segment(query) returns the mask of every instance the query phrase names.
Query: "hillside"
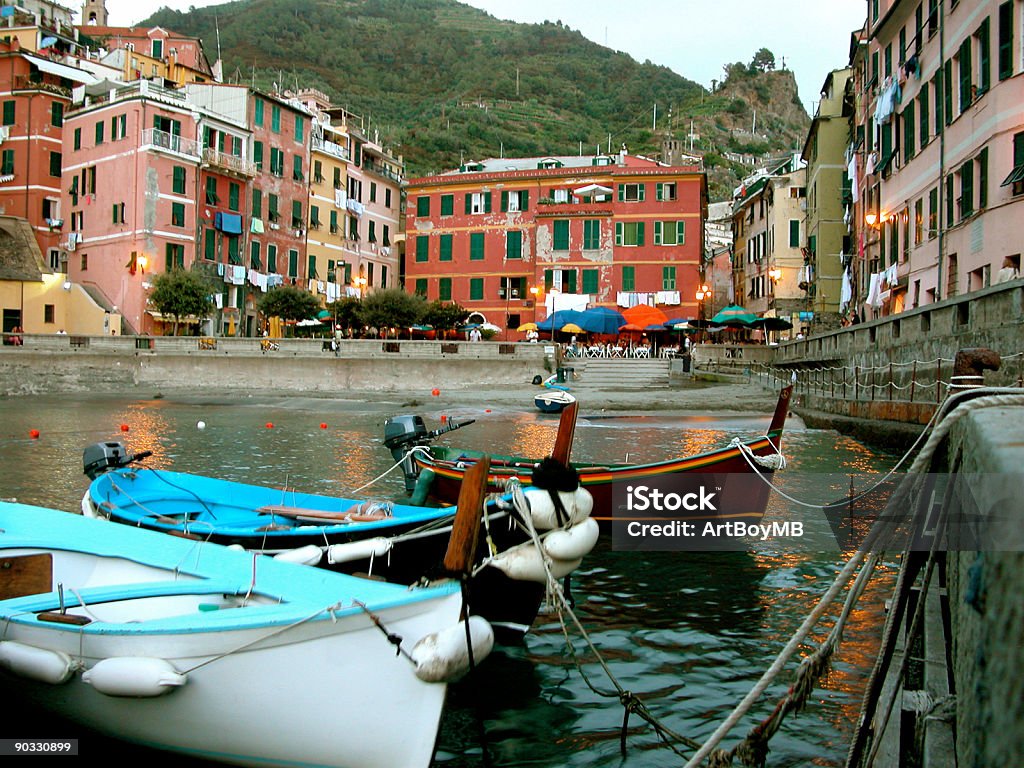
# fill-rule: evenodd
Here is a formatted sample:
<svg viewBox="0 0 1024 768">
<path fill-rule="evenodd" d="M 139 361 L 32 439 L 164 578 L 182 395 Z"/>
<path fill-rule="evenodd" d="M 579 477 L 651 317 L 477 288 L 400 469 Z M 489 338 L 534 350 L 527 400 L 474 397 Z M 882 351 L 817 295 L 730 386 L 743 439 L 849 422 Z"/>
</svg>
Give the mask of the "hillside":
<svg viewBox="0 0 1024 768">
<path fill-rule="evenodd" d="M 750 167 L 729 159 L 726 154 L 777 154 L 800 146 L 809 121 L 800 104 L 791 72 L 749 72 L 743 65 L 732 65 L 725 83 L 713 93 L 668 69 L 603 47 L 559 23 L 521 24 L 504 21 L 453 0 L 241 0 L 182 12 L 163 8 L 142 24 L 161 26 L 202 39 L 211 61 L 217 58 L 218 35 L 225 79 L 280 90 L 313 87 L 324 91 L 337 103 L 364 117 L 364 130 L 404 157 L 410 177 L 448 169 L 465 160 L 501 156 L 589 153 L 626 144 L 631 153 L 657 155 L 670 112 L 676 137 L 686 137 L 694 120 L 694 150 L 706 152 L 713 200 L 728 194 Z M 658 104 L 658 135 L 652 132 L 654 105 Z M 744 135 L 752 126 L 756 108 L 756 135 Z"/>
</svg>

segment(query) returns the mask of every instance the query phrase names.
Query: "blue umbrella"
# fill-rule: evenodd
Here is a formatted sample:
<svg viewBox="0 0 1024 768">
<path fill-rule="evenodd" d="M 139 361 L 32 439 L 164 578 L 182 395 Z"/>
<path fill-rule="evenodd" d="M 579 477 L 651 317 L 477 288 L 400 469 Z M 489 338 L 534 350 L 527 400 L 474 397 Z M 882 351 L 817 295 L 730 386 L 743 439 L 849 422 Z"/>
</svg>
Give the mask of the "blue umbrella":
<svg viewBox="0 0 1024 768">
<path fill-rule="evenodd" d="M 583 327 L 583 322 L 584 313 L 576 310 L 558 310 L 544 320 L 537 323 L 539 330 L 549 331 L 558 330 L 570 323 Z"/>
<path fill-rule="evenodd" d="M 592 307 L 582 312 L 583 320 L 576 323 L 585 330 L 592 333 L 609 334 L 615 334 L 621 326 L 627 324 L 624 316 L 616 310 L 604 307 Z"/>
</svg>

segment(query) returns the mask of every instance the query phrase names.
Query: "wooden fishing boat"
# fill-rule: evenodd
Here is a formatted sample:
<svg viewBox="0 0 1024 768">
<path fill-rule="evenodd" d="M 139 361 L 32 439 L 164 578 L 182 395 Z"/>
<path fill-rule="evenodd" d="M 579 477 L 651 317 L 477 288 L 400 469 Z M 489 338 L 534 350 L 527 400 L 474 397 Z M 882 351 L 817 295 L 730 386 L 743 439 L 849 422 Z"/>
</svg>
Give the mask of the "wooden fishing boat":
<svg viewBox="0 0 1024 768">
<path fill-rule="evenodd" d="M 598 465 L 568 461 L 578 403 L 563 410 L 554 455 L 577 471 L 581 484 L 593 497 L 595 518 L 608 530 L 613 516 L 613 494 L 632 484 L 652 483 L 675 476 L 694 474 L 716 474 L 725 479 L 753 472 L 743 453 L 760 459 L 780 455 L 782 435 L 788 413 L 792 386 L 781 389 L 772 419 L 764 435 L 704 453 L 643 464 L 616 464 Z M 483 452 L 432 443 L 436 433 L 425 432 L 425 427 L 420 435 L 410 434 L 405 441 L 394 432 L 384 441 L 397 458 L 405 458 L 406 488 L 416 499 L 444 505 L 454 503 L 463 476 Z M 538 458 L 491 455 L 488 488 L 493 493 L 503 492 L 512 478 L 529 487 Z M 768 497 L 768 487 L 762 483 L 744 484 L 743 517 L 752 518 L 762 516 Z M 758 466 L 761 472 L 770 475 L 774 467 Z M 449 424 L 441 435 L 462 426 Z"/>
<path fill-rule="evenodd" d="M 438 649 L 468 634 L 458 582 L 451 580 L 427 587 L 410 588 L 287 563 L 216 545 L 98 521 L 74 513 L 0 502 L 0 624 L 0 683 L 11 700 L 117 739 L 194 758 L 254 766 L 428 766 L 432 758 L 448 681 L 466 670 L 438 655 Z M 468 622 L 476 662 L 490 649 L 487 626 L 474 616 Z"/>
<path fill-rule="evenodd" d="M 298 492 L 142 466 L 145 455 L 130 456 L 121 443 L 111 442 L 87 447 L 83 461 L 91 482 L 80 504 L 83 514 L 184 537 L 230 545 L 292 561 L 409 585 L 449 575 L 443 561 L 455 521 L 455 509 L 370 501 Z M 538 580 L 512 578 L 495 565 L 494 555 L 523 544 L 528 537 L 510 502 L 499 499 L 484 500 L 483 475 L 477 499 L 464 502 L 482 523 L 474 535 L 474 571 L 467 581 L 467 598 L 472 609 L 499 629 L 502 639 L 520 636 L 529 629 L 545 599 L 545 584 Z M 455 498 L 473 486 L 464 484 L 462 477 Z"/>
</svg>

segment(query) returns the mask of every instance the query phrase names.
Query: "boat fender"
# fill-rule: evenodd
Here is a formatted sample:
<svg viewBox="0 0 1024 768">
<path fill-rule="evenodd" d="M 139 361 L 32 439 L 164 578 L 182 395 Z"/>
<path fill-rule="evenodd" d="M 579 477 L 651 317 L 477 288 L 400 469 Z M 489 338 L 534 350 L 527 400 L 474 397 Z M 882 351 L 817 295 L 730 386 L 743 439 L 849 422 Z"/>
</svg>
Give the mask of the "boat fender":
<svg viewBox="0 0 1024 768">
<path fill-rule="evenodd" d="M 593 499 L 589 492 L 581 487 L 573 491 L 564 491 L 557 494 L 568 517 L 561 522 L 553 500 L 547 490 L 531 488 L 524 489 L 524 495 L 527 500 L 534 525 L 538 530 L 543 531 L 560 528 L 564 525 L 572 526 L 581 522 L 589 517 L 593 508 Z"/>
<path fill-rule="evenodd" d="M 553 559 L 566 561 L 580 559 L 589 553 L 596 544 L 599 536 L 599 524 L 592 518 L 588 518 L 580 523 L 565 530 L 552 531 L 543 540 L 544 549 Z"/>
<path fill-rule="evenodd" d="M 166 660 L 157 658 L 137 657 L 116 657 L 102 660 L 84 673 L 82 679 L 103 694 L 116 697 L 154 697 L 162 695 L 185 684 L 187 679 L 186 675 L 180 673 Z"/>
<path fill-rule="evenodd" d="M 375 501 L 365 501 L 352 508 L 346 515 L 346 519 L 353 522 L 376 522 L 391 517 L 393 513 L 393 503 L 386 501 L 377 502 Z"/>
<path fill-rule="evenodd" d="M 368 539 L 332 545 L 327 548 L 327 560 L 329 564 L 334 564 L 378 557 L 387 553 L 392 548 L 392 540 L 382 537 L 374 537 Z"/>
<path fill-rule="evenodd" d="M 418 678 L 426 682 L 453 682 L 463 677 L 470 669 L 470 647 L 467 643 L 467 622 L 460 622 L 453 626 L 425 636 L 416 643 L 411 652 L 411 657 L 416 666 L 415 673 Z M 468 618 L 468 632 L 472 650 L 473 665 L 479 664 L 492 650 L 494 643 L 493 627 L 483 617 L 474 615 Z"/>
<path fill-rule="evenodd" d="M 543 555 L 533 542 L 525 542 L 501 553 L 490 560 L 489 564 L 502 572 L 511 579 L 518 581 L 527 581 L 539 583 L 547 583 L 547 573 L 544 567 Z M 549 568 L 553 578 L 560 579 L 572 573 L 582 562 L 581 558 L 567 560 L 549 558 Z"/>
<path fill-rule="evenodd" d="M 0 667 L 18 676 L 55 685 L 67 682 L 78 668 L 71 658 L 62 652 L 39 648 L 12 641 L 0 641 Z"/>
<path fill-rule="evenodd" d="M 281 552 L 274 555 L 274 559 L 300 564 L 312 566 L 319 564 L 323 554 L 323 550 L 317 545 L 312 544 Z"/>
</svg>

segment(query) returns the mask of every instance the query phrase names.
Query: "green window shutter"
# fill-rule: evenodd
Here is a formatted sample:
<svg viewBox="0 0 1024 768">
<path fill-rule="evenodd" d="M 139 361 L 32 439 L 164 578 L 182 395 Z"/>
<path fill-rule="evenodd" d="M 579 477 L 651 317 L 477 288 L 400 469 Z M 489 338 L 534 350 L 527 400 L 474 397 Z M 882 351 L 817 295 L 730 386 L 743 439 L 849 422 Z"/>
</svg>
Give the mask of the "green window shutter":
<svg viewBox="0 0 1024 768">
<path fill-rule="evenodd" d="M 217 205 L 218 201 L 217 190 L 217 179 L 210 175 L 206 180 L 205 192 L 206 202 L 209 205 Z"/>
<path fill-rule="evenodd" d="M 939 67 L 933 79 L 934 113 L 934 134 L 936 137 L 940 135 L 942 131 L 944 123 L 943 114 L 943 103 L 944 105 L 942 82 L 942 69 Z"/>
<path fill-rule="evenodd" d="M 522 231 L 516 230 L 507 231 L 506 238 L 506 259 L 522 259 Z"/>
<path fill-rule="evenodd" d="M 251 241 L 250 246 L 250 268 L 257 270 L 262 270 L 261 259 L 261 245 L 259 241 Z"/>
<path fill-rule="evenodd" d="M 529 202 L 529 193 L 527 190 L 519 191 L 520 203 L 520 211 L 524 212 L 528 210 Z"/>
<path fill-rule="evenodd" d="M 663 222 L 659 221 L 654 221 L 654 245 L 663 245 Z"/>
<path fill-rule="evenodd" d="M 645 196 L 646 184 L 638 184 L 638 198 L 639 202 L 645 202 Z"/>
<path fill-rule="evenodd" d="M 560 251 L 569 251 L 569 220 L 555 220 L 553 223 L 553 250 Z"/>
<path fill-rule="evenodd" d="M 49 174 L 53 177 L 60 178 L 62 170 L 62 153 L 58 152 L 50 152 L 49 157 Z"/>
<path fill-rule="evenodd" d="M 239 211 L 240 205 L 240 185 L 233 183 L 229 183 L 229 209 L 236 212 Z"/>
<path fill-rule="evenodd" d="M 16 124 L 16 101 L 12 100 L 3 101 L 3 125 L 7 126 Z"/>
<path fill-rule="evenodd" d="M 904 149 L 905 159 L 908 160 L 912 158 L 916 152 L 915 137 L 916 127 L 915 102 L 911 99 L 907 104 L 902 114 L 904 130 Z"/>
<path fill-rule="evenodd" d="M 961 167 L 961 219 L 964 219 L 973 214 L 974 208 L 974 187 L 973 180 L 974 160 L 969 160 Z"/>
<path fill-rule="evenodd" d="M 102 144 L 104 140 L 104 133 L 105 125 L 102 121 L 98 121 L 95 125 L 95 144 L 98 145 Z"/>
<path fill-rule="evenodd" d="M 264 146 L 262 142 L 258 141 L 254 141 L 253 146 L 253 159 L 257 169 L 261 171 L 263 170 L 264 151 Z"/>
<path fill-rule="evenodd" d="M 293 278 L 298 276 L 298 260 L 299 252 L 294 249 L 289 249 L 289 268 L 288 275 Z"/>
<path fill-rule="evenodd" d="M 311 279 L 318 279 L 318 273 L 316 267 L 316 259 L 315 255 L 309 254 L 307 256 L 307 277 Z"/>
<path fill-rule="evenodd" d="M 622 285 L 623 291 L 631 292 L 635 290 L 635 266 L 622 266 Z"/>
<path fill-rule="evenodd" d="M 441 216 L 451 216 L 454 212 L 454 196 L 450 194 L 441 196 L 441 207 L 440 212 Z"/>
<path fill-rule="evenodd" d="M 954 182 L 953 175 L 951 174 L 946 177 L 946 226 L 950 225 L 953 221 L 954 217 Z"/>
<path fill-rule="evenodd" d="M 421 278 L 417 278 L 415 281 L 415 293 L 425 298 L 427 295 L 427 279 Z"/>
<path fill-rule="evenodd" d="M 1000 4 L 998 12 L 998 76 L 1001 81 L 1013 76 L 1014 66 L 1013 58 L 1014 28 L 1013 0 Z"/>
<path fill-rule="evenodd" d="M 508 191 L 501 191 L 501 212 L 508 212 Z M 469 195 L 467 195 L 467 213 L 471 212 L 470 211 Z"/>
<path fill-rule="evenodd" d="M 545 293 L 550 292 L 553 286 L 553 270 L 549 269 L 544 269 L 544 277 Z"/>
<path fill-rule="evenodd" d="M 600 220 L 588 219 L 584 221 L 584 250 L 596 250 L 600 248 Z"/>
<path fill-rule="evenodd" d="M 178 203 L 172 203 L 172 225 L 180 227 L 185 227 L 185 208 L 184 204 Z"/>
<path fill-rule="evenodd" d="M 257 127 L 262 127 L 264 123 L 264 102 L 260 99 L 256 99 L 254 105 L 254 122 Z"/>
<path fill-rule="evenodd" d="M 443 277 L 439 279 L 439 299 L 443 301 L 450 301 L 452 297 L 452 279 L 449 277 Z"/>
<path fill-rule="evenodd" d="M 664 201 L 664 191 L 663 193 L 664 183 L 656 183 L 656 201 Z"/>
<path fill-rule="evenodd" d="M 429 249 L 429 240 L 427 236 L 420 235 L 416 239 L 416 248 L 415 261 L 420 263 L 428 261 Z"/>
<path fill-rule="evenodd" d="M 470 300 L 482 300 L 484 297 L 484 282 L 483 278 L 471 278 L 470 283 Z"/>
<path fill-rule="evenodd" d="M 268 244 L 267 251 L 267 269 L 268 273 L 277 273 L 277 246 L 273 244 Z"/>
<path fill-rule="evenodd" d="M 216 260 L 216 231 L 211 228 L 206 228 L 204 235 L 204 258 L 207 260 L 212 261 Z"/>
<path fill-rule="evenodd" d="M 582 272 L 582 292 L 585 294 L 595 294 L 598 292 L 599 270 L 595 269 L 584 269 Z"/>
<path fill-rule="evenodd" d="M 562 276 L 563 292 L 573 294 L 577 293 L 577 273 L 575 269 L 570 270 L 562 270 Z"/>
<path fill-rule="evenodd" d="M 988 171 L 988 147 L 983 147 L 978 157 L 979 171 L 978 183 L 979 191 L 978 203 L 981 210 L 987 207 Z"/>
<path fill-rule="evenodd" d="M 676 286 L 676 268 L 672 266 L 664 266 L 662 270 L 662 290 L 675 290 Z"/>
<path fill-rule="evenodd" d="M 920 144 L 923 147 L 929 142 L 929 90 L 926 84 L 921 87 L 918 101 L 919 113 L 919 122 Z"/>
<path fill-rule="evenodd" d="M 417 217 L 428 217 L 430 214 L 430 200 L 429 196 L 422 196 L 417 198 Z"/>
<path fill-rule="evenodd" d="M 483 194 L 484 213 L 490 213 L 492 210 L 492 192 L 488 192 Z"/>
<path fill-rule="evenodd" d="M 452 256 L 453 236 L 450 234 L 442 234 L 440 237 L 440 253 L 439 257 L 440 261 L 452 261 Z"/>
<path fill-rule="evenodd" d="M 303 218 L 302 205 L 301 201 L 292 201 L 292 226 L 296 228 L 301 228 L 305 223 Z"/>
<path fill-rule="evenodd" d="M 470 260 L 484 260 L 485 256 L 485 248 L 484 233 L 480 232 L 476 232 L 470 234 Z"/>
<path fill-rule="evenodd" d="M 81 128 L 75 128 L 73 135 L 73 149 L 77 150 L 81 149 L 81 136 L 82 138 Z"/>
<path fill-rule="evenodd" d="M 228 263 L 232 264 L 241 265 L 241 260 L 239 252 L 239 247 L 241 238 L 237 237 L 229 237 L 226 239 L 228 247 Z"/>
<path fill-rule="evenodd" d="M 57 127 L 61 127 L 63 124 L 64 104 L 60 102 L 55 101 L 51 103 L 51 125 Z"/>
<path fill-rule="evenodd" d="M 945 62 L 943 74 L 944 96 L 944 119 L 945 125 L 951 124 L 953 117 L 953 62 L 951 58 Z"/>
<path fill-rule="evenodd" d="M 186 168 L 179 166 L 173 166 L 172 185 L 172 191 L 176 194 L 185 194 L 186 180 Z"/>
<path fill-rule="evenodd" d="M 615 246 L 623 246 L 624 231 L 623 222 L 615 222 Z"/>
<path fill-rule="evenodd" d="M 959 107 L 961 113 L 967 109 L 973 101 L 972 90 L 972 39 L 969 37 L 963 41 L 960 48 L 959 57 L 959 85 L 960 89 L 959 100 Z"/>
<path fill-rule="evenodd" d="M 332 234 L 338 234 L 339 229 L 339 225 L 338 210 L 331 210 L 329 220 L 329 232 Z"/>
<path fill-rule="evenodd" d="M 625 198 L 625 184 L 617 184 L 617 202 L 624 202 Z"/>
<path fill-rule="evenodd" d="M 978 94 L 980 95 L 986 92 L 990 88 L 991 82 L 990 37 L 990 23 L 987 16 L 982 22 L 977 33 L 979 52 Z"/>
<path fill-rule="evenodd" d="M 295 115 L 295 141 L 301 143 L 304 141 L 304 123 L 302 115 Z"/>
<path fill-rule="evenodd" d="M 271 105 L 271 130 L 275 133 L 280 133 L 281 121 L 281 110 L 279 105 Z"/>
<path fill-rule="evenodd" d="M 645 222 L 638 222 L 636 226 L 637 238 L 636 246 L 643 246 L 645 243 Z"/>
<path fill-rule="evenodd" d="M 260 219 L 262 218 L 262 191 L 255 187 L 252 192 L 252 210 L 251 214 L 253 218 Z"/>
<path fill-rule="evenodd" d="M 472 213 L 472 193 L 465 193 L 465 208 L 464 213 L 468 215 Z"/>
<path fill-rule="evenodd" d="M 685 230 L 686 226 L 685 220 L 680 220 L 676 222 L 676 245 L 684 245 L 686 240 Z"/>
</svg>

